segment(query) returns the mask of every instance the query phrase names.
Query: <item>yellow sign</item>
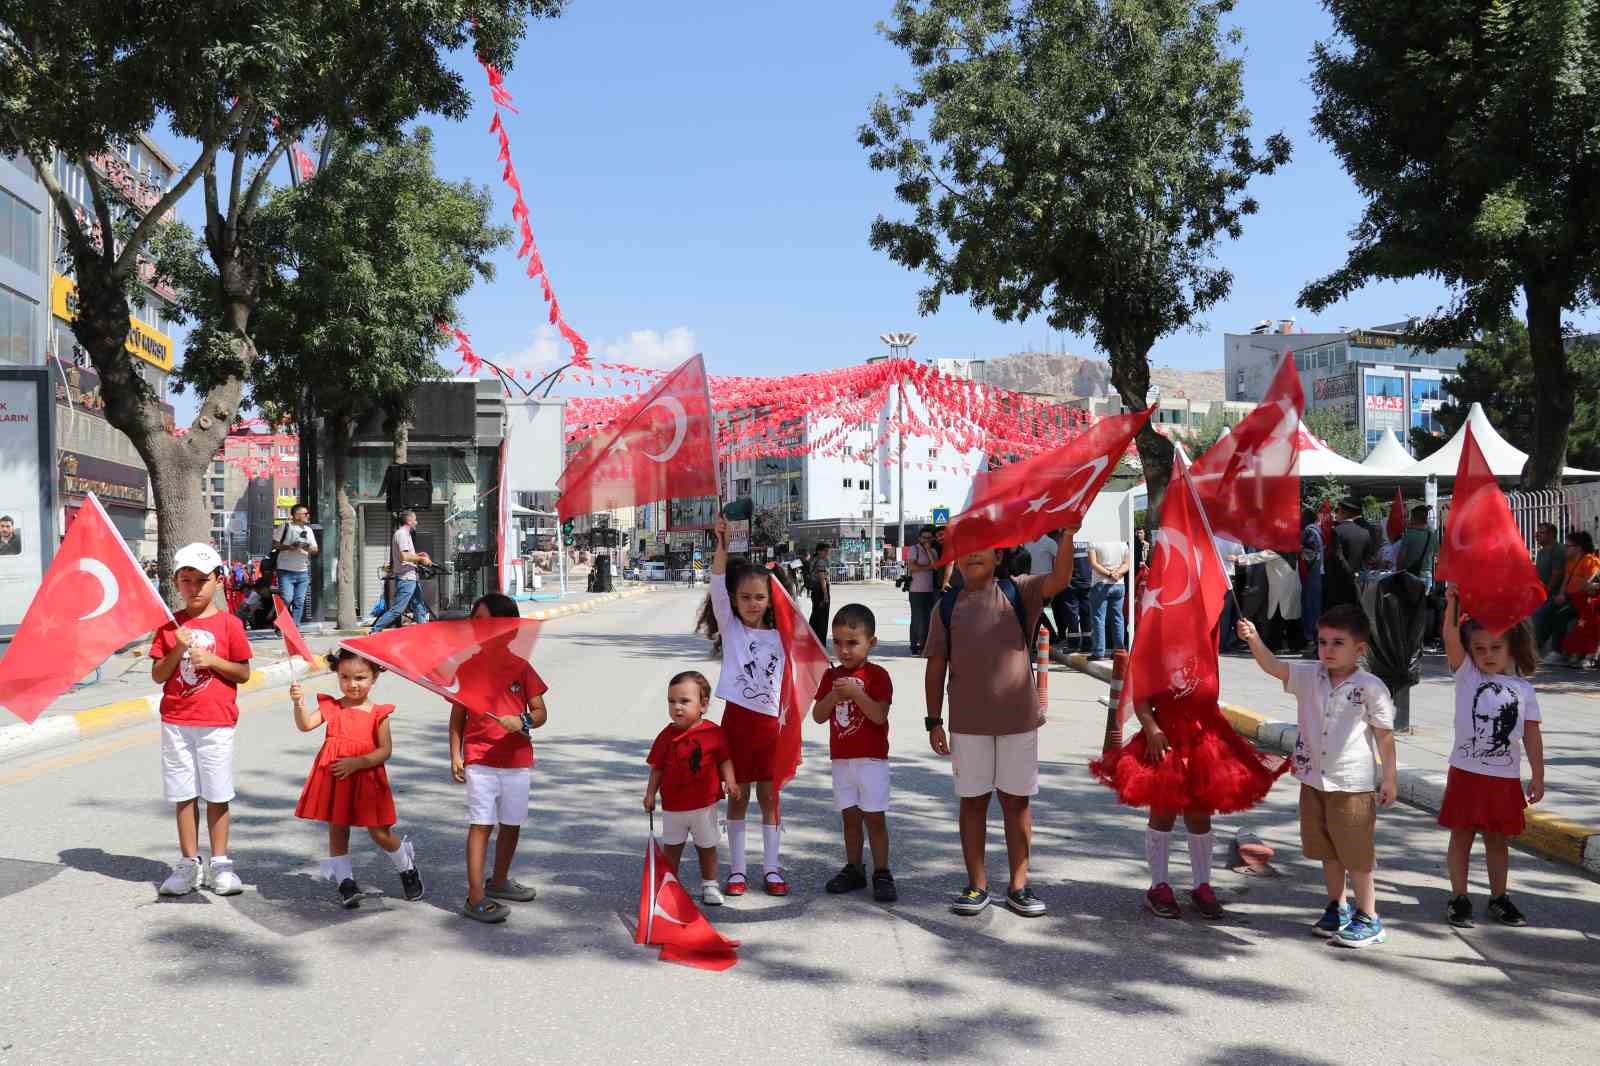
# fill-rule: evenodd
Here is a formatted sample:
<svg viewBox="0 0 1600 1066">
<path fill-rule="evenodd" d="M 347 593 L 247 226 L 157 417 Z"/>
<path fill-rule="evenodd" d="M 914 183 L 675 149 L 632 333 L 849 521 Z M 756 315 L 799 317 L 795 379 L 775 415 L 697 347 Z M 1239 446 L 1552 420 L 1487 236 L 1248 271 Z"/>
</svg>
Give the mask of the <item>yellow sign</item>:
<svg viewBox="0 0 1600 1066">
<path fill-rule="evenodd" d="M 153 326 L 130 315 L 130 331 L 124 345 L 130 354 L 166 372 L 170 372 L 174 365 L 174 345 L 171 338 Z M 56 317 L 68 322 L 76 318 L 77 302 L 77 286 L 73 280 L 57 274 L 52 274 L 52 311 Z"/>
</svg>

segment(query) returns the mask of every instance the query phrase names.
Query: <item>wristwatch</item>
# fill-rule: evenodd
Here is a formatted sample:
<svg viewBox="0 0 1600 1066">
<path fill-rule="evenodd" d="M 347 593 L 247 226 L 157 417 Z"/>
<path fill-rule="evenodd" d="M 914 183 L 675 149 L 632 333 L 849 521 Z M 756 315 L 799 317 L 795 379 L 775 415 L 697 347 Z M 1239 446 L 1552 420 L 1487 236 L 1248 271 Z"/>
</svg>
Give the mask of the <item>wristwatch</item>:
<svg viewBox="0 0 1600 1066">
<path fill-rule="evenodd" d="M 530 710 L 524 709 L 521 713 L 522 732 L 526 735 L 530 735 L 534 727 L 532 716 Z"/>
<path fill-rule="evenodd" d="M 943 719 L 939 717 L 925 717 L 925 727 L 927 731 L 931 732 L 937 728 L 941 728 L 944 724 Z"/>
</svg>

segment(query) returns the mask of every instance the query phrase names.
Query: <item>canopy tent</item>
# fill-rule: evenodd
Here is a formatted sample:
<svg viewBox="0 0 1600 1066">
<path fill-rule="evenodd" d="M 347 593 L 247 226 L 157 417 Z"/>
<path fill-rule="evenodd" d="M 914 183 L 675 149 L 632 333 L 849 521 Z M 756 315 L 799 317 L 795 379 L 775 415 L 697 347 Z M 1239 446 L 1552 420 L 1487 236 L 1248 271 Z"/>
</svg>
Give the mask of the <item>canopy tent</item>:
<svg viewBox="0 0 1600 1066">
<path fill-rule="evenodd" d="M 1420 480 L 1423 475 L 1368 466 L 1339 454 L 1315 436 L 1302 421 L 1298 431 L 1298 473 L 1303 478 L 1335 478 L 1353 487 L 1378 482 L 1392 484 L 1398 481 Z"/>
<path fill-rule="evenodd" d="M 1416 462 L 1404 473 L 1453 479 L 1458 469 L 1467 427 L 1471 427 L 1476 442 L 1497 479 L 1514 479 L 1520 477 L 1528 456 L 1504 439 L 1494 428 L 1480 404 L 1472 403 L 1466 420 L 1451 439 L 1440 449 L 1424 459 Z M 1563 475 L 1570 477 L 1600 477 L 1600 472 L 1567 467 Z"/>
<path fill-rule="evenodd" d="M 1361 464 L 1364 468 L 1381 473 L 1399 473 L 1408 471 L 1415 461 L 1391 430 L 1385 429 L 1376 446 Z"/>
</svg>

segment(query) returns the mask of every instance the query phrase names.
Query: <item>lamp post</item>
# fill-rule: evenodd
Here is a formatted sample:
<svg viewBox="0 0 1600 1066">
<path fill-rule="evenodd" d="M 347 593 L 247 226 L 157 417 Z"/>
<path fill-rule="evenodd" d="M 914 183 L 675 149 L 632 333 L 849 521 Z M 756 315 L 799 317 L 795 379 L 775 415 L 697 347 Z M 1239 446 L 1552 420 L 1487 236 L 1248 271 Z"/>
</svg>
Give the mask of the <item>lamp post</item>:
<svg viewBox="0 0 1600 1066">
<path fill-rule="evenodd" d="M 904 517 L 904 430 L 905 394 L 903 375 L 896 387 L 898 473 L 898 539 L 902 553 L 906 545 Z M 911 348 L 919 336 L 914 332 L 895 332 L 880 334 L 880 340 L 889 347 L 891 358 L 909 362 Z"/>
</svg>

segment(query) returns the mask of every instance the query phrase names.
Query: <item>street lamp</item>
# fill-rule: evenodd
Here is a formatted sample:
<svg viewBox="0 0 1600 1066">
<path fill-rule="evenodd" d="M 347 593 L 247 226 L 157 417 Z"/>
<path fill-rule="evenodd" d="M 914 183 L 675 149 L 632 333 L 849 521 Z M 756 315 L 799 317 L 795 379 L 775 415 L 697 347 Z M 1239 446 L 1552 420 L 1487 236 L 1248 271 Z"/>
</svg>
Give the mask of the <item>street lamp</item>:
<svg viewBox="0 0 1600 1066">
<path fill-rule="evenodd" d="M 903 550 L 906 544 L 904 516 L 904 428 L 905 387 L 903 377 L 896 389 L 898 472 L 898 534 L 899 546 Z M 918 334 L 911 332 L 893 332 L 880 334 L 880 339 L 890 350 L 891 357 L 900 360 L 910 360 L 910 348 L 918 340 Z"/>
</svg>

